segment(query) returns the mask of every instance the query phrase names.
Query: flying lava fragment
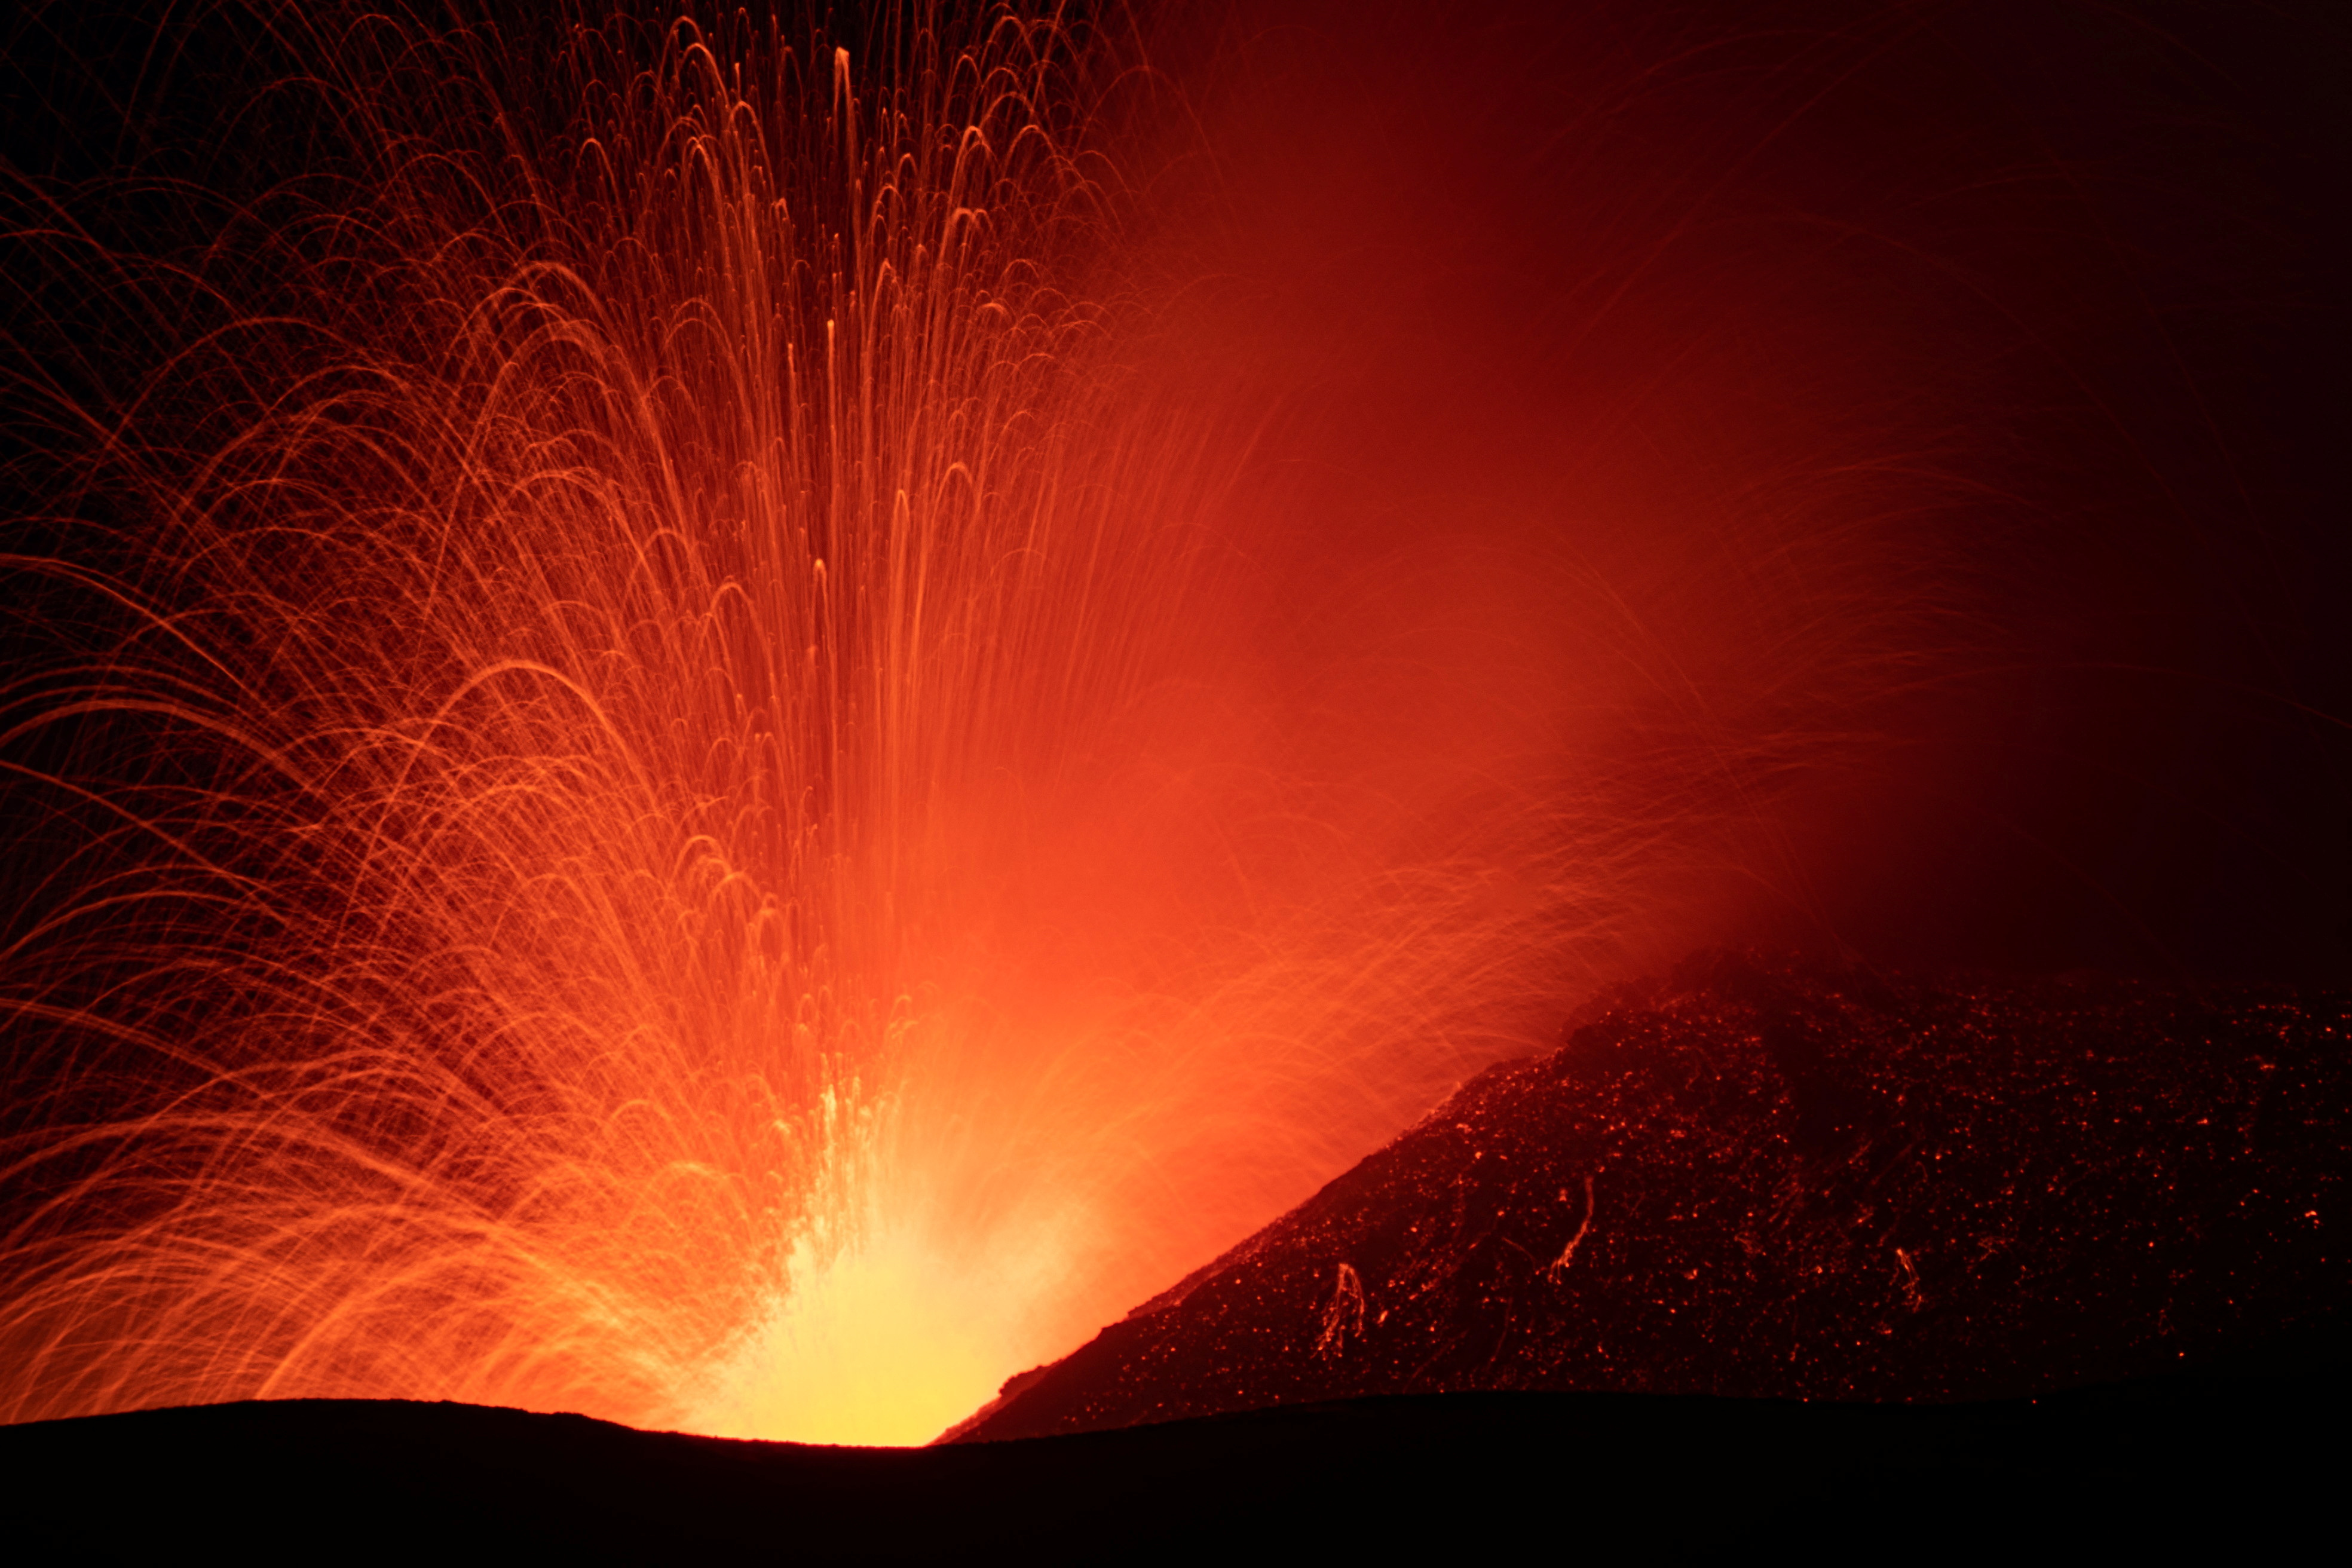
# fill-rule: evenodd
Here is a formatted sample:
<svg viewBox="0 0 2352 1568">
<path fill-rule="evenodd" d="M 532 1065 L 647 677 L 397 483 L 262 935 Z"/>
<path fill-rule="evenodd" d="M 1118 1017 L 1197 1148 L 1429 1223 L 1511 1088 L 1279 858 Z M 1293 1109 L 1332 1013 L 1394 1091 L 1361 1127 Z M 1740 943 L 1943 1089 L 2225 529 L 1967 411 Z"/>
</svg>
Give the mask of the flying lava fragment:
<svg viewBox="0 0 2352 1568">
<path fill-rule="evenodd" d="M 1769 940 L 1935 961 L 2168 963 L 2189 931 L 2293 929 L 2326 862 L 2262 851 L 2162 897 L 2117 894 L 2195 821 L 2292 839 L 2311 802 L 2238 813 L 2231 759 L 2330 747 L 2328 675 L 2278 595 L 2328 581 L 2285 524 L 2242 548 L 2229 510 L 2254 492 L 2162 288 L 2252 300 L 2270 259 L 2157 266 L 2179 235 L 2261 237 L 2226 214 L 2138 219 L 2053 134 L 2107 134 L 2011 89 L 2033 56 L 1902 8 L 1521 7 L 1485 15 L 908 3 L 860 7 L 213 5 L 156 22 L 54 9 L 8 45 L 0 402 L 0 1413 L 12 1419 L 307 1394 L 467 1401 L 725 1436 L 922 1442 L 1300 1201 L 1487 1065 L 1536 1049 L 1576 1000 L 1708 942 Z"/>
</svg>

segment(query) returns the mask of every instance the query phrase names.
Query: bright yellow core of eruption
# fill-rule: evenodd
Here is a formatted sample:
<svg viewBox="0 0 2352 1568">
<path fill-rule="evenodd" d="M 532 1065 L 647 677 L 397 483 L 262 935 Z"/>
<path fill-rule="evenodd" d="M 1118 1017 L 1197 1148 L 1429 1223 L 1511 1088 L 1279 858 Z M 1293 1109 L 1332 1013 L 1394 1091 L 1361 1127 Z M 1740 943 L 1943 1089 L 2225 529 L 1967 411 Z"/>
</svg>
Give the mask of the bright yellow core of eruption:
<svg viewBox="0 0 2352 1568">
<path fill-rule="evenodd" d="M 688 1429 L 710 1436 L 851 1445 L 908 1446 L 928 1442 L 992 1398 L 1019 1347 L 1012 1325 L 1001 1320 L 1006 1304 L 1037 1300 L 1057 1268 L 1054 1247 L 1042 1245 L 977 1268 L 959 1263 L 909 1226 L 875 1228 L 861 1245 L 823 1264 L 806 1240 L 793 1250 L 791 1289 L 770 1300 L 763 1319 L 718 1370 L 707 1398 L 687 1418 Z"/>
</svg>

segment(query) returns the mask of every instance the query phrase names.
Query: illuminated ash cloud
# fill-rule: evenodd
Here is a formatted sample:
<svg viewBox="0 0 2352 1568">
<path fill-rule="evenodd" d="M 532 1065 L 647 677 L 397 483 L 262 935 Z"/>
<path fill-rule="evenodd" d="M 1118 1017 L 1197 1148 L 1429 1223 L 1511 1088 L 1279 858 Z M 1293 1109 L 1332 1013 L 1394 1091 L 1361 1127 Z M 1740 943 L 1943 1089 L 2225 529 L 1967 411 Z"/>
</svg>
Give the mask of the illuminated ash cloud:
<svg viewBox="0 0 2352 1568">
<path fill-rule="evenodd" d="M 1339 1396 L 1467 1390 L 1601 1390 L 1765 1397 L 1945 1400 L 2014 1395 L 2190 1363 L 2341 1300 L 2347 999 L 2248 991 L 2200 997 L 2117 983 L 1923 981 L 1713 952 L 1687 961 L 1668 981 L 1624 987 L 1585 1010 L 1553 1054 L 1488 1068 L 1419 1124 L 1284 1217 L 1057 1363 L 1018 1378 L 960 1436 L 987 1440 L 1106 1427 Z"/>
</svg>

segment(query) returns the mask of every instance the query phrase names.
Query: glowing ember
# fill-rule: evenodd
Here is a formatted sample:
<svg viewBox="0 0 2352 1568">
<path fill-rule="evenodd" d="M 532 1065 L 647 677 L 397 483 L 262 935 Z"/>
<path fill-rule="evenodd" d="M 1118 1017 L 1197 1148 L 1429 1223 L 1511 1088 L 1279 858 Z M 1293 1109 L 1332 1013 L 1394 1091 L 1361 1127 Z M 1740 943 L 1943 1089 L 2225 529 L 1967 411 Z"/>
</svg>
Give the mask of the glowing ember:
<svg viewBox="0 0 2352 1568">
<path fill-rule="evenodd" d="M 2013 370 L 2073 302 L 1950 298 L 1978 239 L 2034 230 L 2000 151 L 1821 209 L 1767 158 L 1807 95 L 1881 49 L 1867 28 L 1786 45 L 1790 74 L 1733 68 L 1598 7 L 1576 64 L 1535 82 L 1500 32 L 1386 53 L 1356 106 L 1288 90 L 1279 28 L 1227 72 L 1217 29 L 1073 21 L 1055 8 L 885 5 L 836 26 L 648 11 L 565 24 L 215 7 L 89 69 L 110 130 L 87 145 L 60 48 L 56 166 L 10 173 L 0 419 L 0 801 L 10 894 L 0 912 L 0 1415 L 11 1419 L 267 1395 L 447 1397 L 732 1435 L 919 1441 L 1289 1206 L 1478 1068 L 1549 1033 L 1560 995 L 1737 928 L 1831 929 L 1823 880 L 1866 888 L 1935 791 L 1969 798 L 2008 688 L 1960 679 L 2044 651 L 1987 608 L 1979 581 L 2047 505 L 2009 416 L 2075 374 Z M 1544 136 L 1478 121 L 1452 70 L 1548 106 Z"/>
<path fill-rule="evenodd" d="M 1117 216 L 1090 188 L 1081 39 L 1012 13 L 939 31 L 919 13 L 891 13 L 864 54 L 740 24 L 574 30 L 545 64 L 529 37 L 421 33 L 367 16 L 308 36 L 322 74 L 288 85 L 345 138 L 334 190 L 299 179 L 198 224 L 222 249 L 209 274 L 18 225 L 93 283 L 95 313 L 139 344 L 136 393 L 27 397 L 62 432 L 46 496 L 106 495 L 120 529 L 76 521 L 11 562 L 38 645 L 7 692 L 18 786 L 46 824 L 21 848 L 40 889 L 7 953 L 15 1105 L 5 1331 L 15 1416 L 257 1394 L 446 1395 L 740 1434 L 915 1441 L 1280 1203 L 1486 1044 L 1476 1027 L 1400 1067 L 1386 1011 L 1441 1024 L 1525 953 L 1555 946 L 1558 850 L 1526 856 L 1505 904 L 1476 825 L 1400 858 L 1363 834 L 1411 835 L 1494 759 L 1496 741 L 1352 808 L 1310 771 L 1271 789 L 1234 623 L 1245 558 L 1210 526 L 1247 442 L 1216 401 L 1129 367 L 1153 320 L 1064 293 Z"/>
</svg>

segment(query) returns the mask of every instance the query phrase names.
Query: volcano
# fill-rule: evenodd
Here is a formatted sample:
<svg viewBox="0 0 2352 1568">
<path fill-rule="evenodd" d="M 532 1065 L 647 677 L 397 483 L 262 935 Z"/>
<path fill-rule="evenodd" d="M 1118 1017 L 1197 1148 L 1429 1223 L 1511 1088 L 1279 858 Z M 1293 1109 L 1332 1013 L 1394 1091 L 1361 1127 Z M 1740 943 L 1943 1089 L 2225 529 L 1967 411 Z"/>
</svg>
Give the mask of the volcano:
<svg viewBox="0 0 2352 1568">
<path fill-rule="evenodd" d="M 1664 1556 L 1766 1542 L 2126 1546 L 2286 1544 L 2313 1526 L 2345 1456 L 2333 1419 L 2348 1390 L 2341 1163 L 2350 997 L 2273 990 L 2194 994 L 2106 980 L 1917 979 L 1829 963 L 1714 952 L 1595 1000 L 1549 1056 L 1496 1066 L 1310 1200 L 921 1449 L 840 1448 L 643 1432 L 583 1417 L 407 1401 L 275 1400 L 93 1416 L 0 1428 L 0 1466 L 16 1541 L 77 1560 L 131 1561 L 194 1545 L 393 1561 L 451 1542 L 627 1563 L 715 1552 L 804 1561 L 1187 1560 L 1240 1544 L 1439 1553 L 1555 1541 Z"/>
<path fill-rule="evenodd" d="M 1276 1221 L 1057 1362 L 1009 1380 L 998 1400 L 951 1434 L 964 1442 L 1077 1432 L 1300 1403 L 1442 1392 L 1596 1390 L 1798 1400 L 1952 1401 L 2027 1396 L 2206 1362 L 2341 1308 L 2352 1281 L 2341 1237 L 2352 997 L 2255 991 L 2191 994 L 2084 977 L 2040 983 L 1909 979 L 1838 964 L 1712 952 L 1592 1002 L 1550 1055 L 1490 1067 L 1409 1131 Z"/>
<path fill-rule="evenodd" d="M 2341 1468 L 2347 1007 L 2352 1009 L 2352 542 L 2343 456 L 2352 7 L 2090 0 L 1586 0 L 1433 10 L 1392 0 L 40 0 L 0 34 L 0 1524 L 50 1555 L 423 1556 L 476 1543 L 584 1558 L 1071 1556 L 1553 1543 L 1655 1553 L 1766 1540 L 2008 1545 L 2063 1515 L 2085 1546 L 2176 1545 L 2187 1511 L 2227 1546 L 2312 1510 Z"/>
</svg>

